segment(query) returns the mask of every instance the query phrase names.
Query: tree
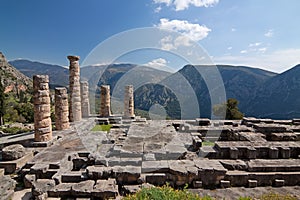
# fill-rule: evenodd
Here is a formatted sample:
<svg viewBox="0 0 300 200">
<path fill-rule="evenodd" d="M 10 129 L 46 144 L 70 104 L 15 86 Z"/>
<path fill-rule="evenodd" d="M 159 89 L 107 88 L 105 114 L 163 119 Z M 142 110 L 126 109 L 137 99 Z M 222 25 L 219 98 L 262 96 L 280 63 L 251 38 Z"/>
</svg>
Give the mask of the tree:
<svg viewBox="0 0 300 200">
<path fill-rule="evenodd" d="M 237 120 L 242 119 L 244 115 L 239 111 L 238 107 L 239 101 L 233 98 L 229 98 L 226 103 L 216 105 L 213 107 L 213 111 L 214 115 L 221 117 L 224 117 L 225 115 L 225 119 L 232 120 Z M 226 111 L 226 116 L 225 114 Z"/>
<path fill-rule="evenodd" d="M 5 103 L 5 98 L 4 89 L 5 89 L 2 83 L 2 79 L 0 77 L 0 125 L 3 125 L 4 123 L 4 117 L 3 119 L 4 115 Z"/>
</svg>

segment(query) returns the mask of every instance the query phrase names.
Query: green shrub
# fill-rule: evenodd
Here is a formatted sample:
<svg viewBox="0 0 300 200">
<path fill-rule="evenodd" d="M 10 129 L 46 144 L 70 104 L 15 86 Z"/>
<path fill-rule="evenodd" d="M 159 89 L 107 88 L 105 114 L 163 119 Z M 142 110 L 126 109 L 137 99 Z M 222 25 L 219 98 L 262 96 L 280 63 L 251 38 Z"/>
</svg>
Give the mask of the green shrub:
<svg viewBox="0 0 300 200">
<path fill-rule="evenodd" d="M 209 197 L 205 197 L 201 198 L 196 194 L 190 192 L 185 188 L 182 190 L 176 190 L 171 187 L 167 185 L 160 187 L 143 188 L 135 194 L 127 196 L 122 199 L 127 200 L 184 200 L 213 200 L 213 198 Z"/>
</svg>

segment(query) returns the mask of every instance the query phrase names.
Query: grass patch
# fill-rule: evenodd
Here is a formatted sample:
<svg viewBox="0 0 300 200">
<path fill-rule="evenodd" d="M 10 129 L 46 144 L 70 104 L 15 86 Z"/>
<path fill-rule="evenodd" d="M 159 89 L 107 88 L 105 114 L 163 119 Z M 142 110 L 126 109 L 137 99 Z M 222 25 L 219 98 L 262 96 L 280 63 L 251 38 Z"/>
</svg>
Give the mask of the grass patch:
<svg viewBox="0 0 300 200">
<path fill-rule="evenodd" d="M 201 198 L 196 194 L 190 192 L 185 188 L 182 190 L 176 190 L 171 187 L 167 185 L 160 187 L 143 188 L 135 194 L 124 197 L 123 200 L 213 200 L 213 198 L 209 197 L 205 197 Z"/>
<path fill-rule="evenodd" d="M 105 131 L 109 132 L 112 126 L 113 125 L 107 124 L 109 125 L 97 125 L 94 127 L 93 127 L 91 131 Z"/>
<path fill-rule="evenodd" d="M 202 146 L 214 146 L 215 144 L 215 142 L 207 141 L 203 141 L 202 144 Z"/>
</svg>

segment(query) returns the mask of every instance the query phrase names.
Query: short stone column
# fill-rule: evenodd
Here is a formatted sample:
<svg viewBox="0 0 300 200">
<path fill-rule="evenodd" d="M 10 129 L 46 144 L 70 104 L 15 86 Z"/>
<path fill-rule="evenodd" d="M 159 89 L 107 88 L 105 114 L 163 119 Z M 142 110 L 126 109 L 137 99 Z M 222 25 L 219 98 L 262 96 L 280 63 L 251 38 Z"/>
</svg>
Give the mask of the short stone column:
<svg viewBox="0 0 300 200">
<path fill-rule="evenodd" d="M 126 86 L 125 86 L 124 103 L 124 116 L 129 118 L 133 118 L 135 116 L 134 111 L 134 92 L 133 87 L 132 85 L 128 85 Z"/>
<path fill-rule="evenodd" d="M 55 88 L 55 120 L 56 130 L 64 130 L 69 128 L 69 115 L 68 98 L 67 89 L 63 87 L 61 88 Z"/>
<path fill-rule="evenodd" d="M 80 57 L 78 56 L 69 56 L 66 58 L 68 58 L 70 62 L 69 71 L 69 91 L 70 95 L 69 100 L 69 120 L 72 122 L 79 121 L 82 119 L 81 106 L 80 84 L 80 72 L 79 61 Z"/>
<path fill-rule="evenodd" d="M 100 117 L 107 117 L 111 116 L 110 103 L 110 86 L 108 85 L 101 85 L 100 90 Z"/>
<path fill-rule="evenodd" d="M 89 85 L 87 81 L 82 81 L 81 84 L 81 103 L 82 117 L 89 117 L 90 113 L 89 95 Z"/>
<path fill-rule="evenodd" d="M 34 106 L 34 120 L 35 134 L 34 141 L 37 142 L 46 142 L 52 140 L 52 124 L 50 116 L 51 116 L 50 102 L 49 87 L 49 77 L 46 75 L 36 75 L 34 76 L 33 77 L 33 84 L 34 94 L 33 98 Z"/>
</svg>

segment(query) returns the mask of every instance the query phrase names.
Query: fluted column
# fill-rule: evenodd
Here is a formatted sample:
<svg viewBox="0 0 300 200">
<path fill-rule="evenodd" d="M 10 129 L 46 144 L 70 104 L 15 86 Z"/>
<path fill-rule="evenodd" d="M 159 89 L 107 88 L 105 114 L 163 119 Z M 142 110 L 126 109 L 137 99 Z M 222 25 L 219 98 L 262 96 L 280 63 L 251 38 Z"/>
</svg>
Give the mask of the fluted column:
<svg viewBox="0 0 300 200">
<path fill-rule="evenodd" d="M 69 113 L 68 98 L 67 89 L 63 87 L 61 88 L 55 88 L 55 120 L 56 130 L 64 130 L 69 128 Z"/>
<path fill-rule="evenodd" d="M 46 75 L 37 75 L 33 76 L 33 84 L 34 94 L 33 98 L 34 106 L 34 123 L 35 131 L 34 140 L 37 142 L 46 142 L 51 140 L 52 138 L 52 124 L 50 116 L 51 114 L 50 104 L 49 85 L 49 77 Z"/>
<path fill-rule="evenodd" d="M 131 118 L 135 116 L 134 111 L 134 93 L 133 86 L 131 85 L 127 85 L 126 87 L 125 85 L 124 102 L 124 116 L 127 117 Z"/>
<path fill-rule="evenodd" d="M 110 86 L 108 85 L 101 85 L 100 92 L 100 116 L 102 117 L 106 117 L 111 116 L 110 103 Z"/>
<path fill-rule="evenodd" d="M 87 81 L 82 81 L 81 84 L 81 103 L 82 117 L 89 117 L 90 113 L 89 95 L 89 85 Z"/>
<path fill-rule="evenodd" d="M 70 95 L 69 102 L 69 120 L 72 122 L 80 121 L 82 119 L 81 106 L 80 84 L 80 72 L 79 61 L 80 57 L 78 56 L 68 56 L 69 62 L 70 60 L 69 73 L 69 91 Z"/>
</svg>

